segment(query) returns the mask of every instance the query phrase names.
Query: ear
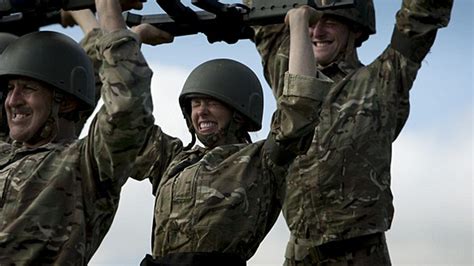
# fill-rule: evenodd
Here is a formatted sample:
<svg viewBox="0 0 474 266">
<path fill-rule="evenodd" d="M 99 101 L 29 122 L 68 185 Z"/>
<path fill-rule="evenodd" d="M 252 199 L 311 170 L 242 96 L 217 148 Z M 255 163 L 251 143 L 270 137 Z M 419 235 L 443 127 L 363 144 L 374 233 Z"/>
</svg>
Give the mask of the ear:
<svg viewBox="0 0 474 266">
<path fill-rule="evenodd" d="M 246 120 L 240 113 L 236 112 L 235 112 L 233 116 L 234 121 L 241 126 L 243 126 L 246 122 Z"/>
<path fill-rule="evenodd" d="M 360 38 L 363 34 L 363 32 L 359 30 L 355 32 L 355 36 L 356 38 L 355 37 L 356 40 Z"/>
<path fill-rule="evenodd" d="M 79 104 L 79 102 L 75 99 L 71 97 L 65 97 L 65 99 L 60 103 L 59 110 L 60 113 L 67 113 L 73 111 L 78 108 Z"/>
</svg>

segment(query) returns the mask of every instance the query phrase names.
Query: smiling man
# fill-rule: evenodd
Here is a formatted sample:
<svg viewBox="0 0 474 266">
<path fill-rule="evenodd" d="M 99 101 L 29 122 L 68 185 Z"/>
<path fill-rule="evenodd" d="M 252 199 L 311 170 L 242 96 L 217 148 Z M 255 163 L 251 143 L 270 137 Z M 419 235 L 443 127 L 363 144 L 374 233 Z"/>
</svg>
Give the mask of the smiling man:
<svg viewBox="0 0 474 266">
<path fill-rule="evenodd" d="M 25 78 L 13 78 L 8 81 L 7 90 L 7 96 L 5 102 L 5 106 L 7 117 L 8 125 L 10 129 L 10 137 L 16 141 L 22 142 L 24 146 L 33 148 L 42 145 L 51 141 L 54 135 L 51 130 L 56 125 L 47 125 L 48 120 L 52 112 L 53 100 L 53 91 L 47 85 L 42 82 Z M 64 113 L 65 110 L 61 109 L 59 112 Z M 50 133 L 46 133 L 49 129 Z M 42 132 L 38 135 L 36 134 Z"/>
<path fill-rule="evenodd" d="M 153 124 L 150 84 L 152 74 L 140 51 L 140 44 L 137 35 L 127 30 L 121 14 L 121 9 L 118 0 L 97 0 L 96 7 L 101 18 L 99 31 L 94 45 L 101 64 L 102 97 L 104 105 L 95 117 L 85 138 L 77 140 L 77 124 L 95 105 L 95 84 L 93 66 L 85 51 L 71 38 L 55 32 L 37 32 L 22 36 L 7 47 L 0 57 L 0 78 L 2 93 L 5 98 L 5 109 L 12 143 L 0 142 L 0 265 L 86 265 L 98 247 L 110 227 L 118 205 L 120 191 L 131 171 L 133 162 Z"/>
<path fill-rule="evenodd" d="M 318 70 L 309 76 L 326 77 L 331 84 L 326 92 L 327 96 L 318 112 L 321 121 L 316 127 L 309 153 L 297 158 L 289 169 L 283 213 L 291 233 L 285 256 L 285 265 L 291 266 L 310 265 L 391 265 L 384 232 L 390 229 L 394 211 L 390 186 L 391 180 L 390 168 L 393 142 L 402 130 L 409 113 L 409 92 L 423 60 L 433 44 L 438 29 L 448 25 L 453 0 L 404 0 L 396 18 L 396 23 L 389 45 L 377 59 L 365 67 L 357 57 L 357 48 L 375 32 L 375 12 L 372 0 L 354 0 L 354 5 L 348 8 L 316 10 L 307 6 L 291 9 L 287 16 L 289 27 L 283 24 L 255 28 L 254 41 L 261 56 L 267 81 L 271 85 L 274 95 L 278 100 L 284 89 L 284 76 L 291 63 L 293 45 L 300 42 L 305 43 L 305 48 L 296 51 L 301 60 L 314 59 Z M 331 4 L 343 1 L 319 1 Z M 306 90 L 321 90 L 316 87 L 307 87 Z"/>
<path fill-rule="evenodd" d="M 347 37 L 353 34 L 356 40 L 362 35 L 362 31 L 359 29 L 352 34 L 348 25 L 335 16 L 328 15 L 318 20 L 319 21 L 310 28 L 310 33 L 312 40 L 314 57 L 320 66 L 326 66 L 338 60 L 338 57 L 342 56 L 347 52 L 353 52 L 352 49 L 356 49 L 352 45 L 348 46 L 350 39 Z"/>
</svg>

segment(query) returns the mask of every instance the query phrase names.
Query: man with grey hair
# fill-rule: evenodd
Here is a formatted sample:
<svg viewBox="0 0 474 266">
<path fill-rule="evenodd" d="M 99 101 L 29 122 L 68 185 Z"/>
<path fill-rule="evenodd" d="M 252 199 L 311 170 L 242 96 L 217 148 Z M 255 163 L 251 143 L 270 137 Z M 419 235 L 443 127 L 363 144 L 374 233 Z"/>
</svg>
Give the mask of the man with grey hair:
<svg viewBox="0 0 474 266">
<path fill-rule="evenodd" d="M 126 29 L 118 0 L 97 0 L 96 5 L 100 20 L 101 29 L 95 42 L 98 58 L 101 62 L 100 76 L 103 85 L 101 91 L 104 105 L 95 117 L 88 134 L 85 138 L 78 140 L 76 128 L 83 114 L 95 105 L 95 81 L 92 63 L 82 48 L 71 38 L 57 32 L 37 32 L 22 36 L 6 48 L 0 59 L 0 79 L 4 84 L 6 118 L 10 131 L 11 143 L 0 141 L 0 265 L 87 265 L 109 229 L 118 206 L 120 190 L 130 174 L 134 160 L 145 141 L 147 133 L 153 125 L 150 85 L 152 73 L 140 52 L 140 42 L 138 36 Z"/>
</svg>

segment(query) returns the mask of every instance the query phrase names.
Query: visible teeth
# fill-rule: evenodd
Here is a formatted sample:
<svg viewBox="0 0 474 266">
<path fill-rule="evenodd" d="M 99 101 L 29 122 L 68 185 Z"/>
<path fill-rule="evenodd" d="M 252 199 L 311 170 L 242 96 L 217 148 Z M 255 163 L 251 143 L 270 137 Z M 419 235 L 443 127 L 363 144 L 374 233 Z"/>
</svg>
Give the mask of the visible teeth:
<svg viewBox="0 0 474 266">
<path fill-rule="evenodd" d="M 318 47 L 324 47 L 329 45 L 331 43 L 329 42 L 314 42 L 314 45 Z"/>
<path fill-rule="evenodd" d="M 201 123 L 200 124 L 200 128 L 203 129 L 207 129 L 212 127 L 216 124 L 212 122 L 203 122 Z"/>
<path fill-rule="evenodd" d="M 27 114 L 22 114 L 14 113 L 13 115 L 13 119 L 17 120 L 22 119 L 28 116 Z"/>
</svg>

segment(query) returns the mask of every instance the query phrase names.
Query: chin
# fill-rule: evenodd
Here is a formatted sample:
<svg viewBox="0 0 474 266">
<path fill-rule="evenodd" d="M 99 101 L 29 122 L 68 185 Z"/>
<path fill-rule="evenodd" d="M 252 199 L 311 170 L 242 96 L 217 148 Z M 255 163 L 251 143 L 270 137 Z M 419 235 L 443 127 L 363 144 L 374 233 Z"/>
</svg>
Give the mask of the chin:
<svg viewBox="0 0 474 266">
<path fill-rule="evenodd" d="M 22 142 L 26 142 L 30 139 L 27 135 L 20 133 L 18 133 L 13 130 L 11 130 L 9 134 L 10 134 L 10 138 L 17 141 Z"/>
</svg>

